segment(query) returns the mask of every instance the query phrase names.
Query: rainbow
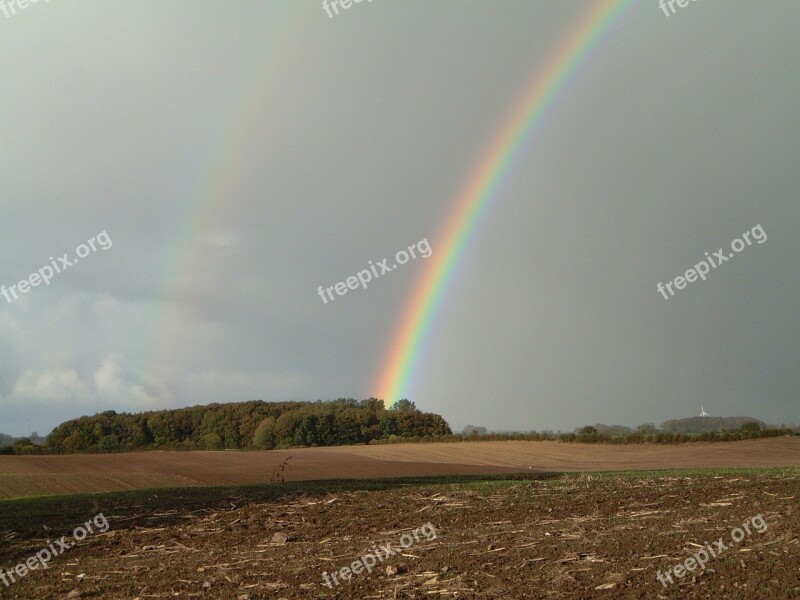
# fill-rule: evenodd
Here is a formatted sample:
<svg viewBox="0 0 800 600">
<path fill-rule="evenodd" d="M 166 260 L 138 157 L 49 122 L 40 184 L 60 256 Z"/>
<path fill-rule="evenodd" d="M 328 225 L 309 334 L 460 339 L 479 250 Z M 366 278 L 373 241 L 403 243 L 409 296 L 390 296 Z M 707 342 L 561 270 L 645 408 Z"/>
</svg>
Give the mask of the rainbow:
<svg viewBox="0 0 800 600">
<path fill-rule="evenodd" d="M 294 63 L 285 56 L 299 53 L 304 41 L 299 32 L 312 16 L 312 6 L 300 3 L 278 4 L 274 22 L 264 26 L 265 50 L 250 78 L 242 83 L 241 88 L 230 92 L 233 99 L 217 127 L 209 127 L 207 143 L 199 145 L 197 155 L 183 180 L 191 182 L 191 189 L 180 190 L 185 207 L 176 213 L 183 215 L 171 241 L 172 245 L 165 253 L 162 282 L 155 295 L 159 300 L 149 329 L 144 336 L 142 364 L 140 370 L 145 376 L 154 374 L 176 354 L 169 340 L 181 338 L 181 332 L 173 329 L 173 323 L 179 323 L 177 312 L 185 312 L 184 299 L 192 297 L 195 273 L 203 272 L 202 237 L 213 230 L 220 217 L 234 211 L 237 200 L 231 197 L 232 182 L 240 180 L 249 155 L 266 126 L 267 112 L 263 109 L 269 102 L 269 96 L 279 90 L 284 75 L 289 72 Z M 317 16 L 318 7 L 313 6 L 313 15 Z"/>
<path fill-rule="evenodd" d="M 450 286 L 459 263 L 492 201 L 498 198 L 505 182 L 539 126 L 555 103 L 557 97 L 604 35 L 634 0 L 601 0 L 592 4 L 565 38 L 542 70 L 538 72 L 498 134 L 485 152 L 456 203 L 452 213 L 432 245 L 434 252 L 428 261 L 420 282 L 413 291 L 407 304 L 376 385 L 377 397 L 392 403 L 407 393 L 411 377 L 415 372 L 422 356 L 425 342 L 429 337 L 446 292 Z"/>
</svg>

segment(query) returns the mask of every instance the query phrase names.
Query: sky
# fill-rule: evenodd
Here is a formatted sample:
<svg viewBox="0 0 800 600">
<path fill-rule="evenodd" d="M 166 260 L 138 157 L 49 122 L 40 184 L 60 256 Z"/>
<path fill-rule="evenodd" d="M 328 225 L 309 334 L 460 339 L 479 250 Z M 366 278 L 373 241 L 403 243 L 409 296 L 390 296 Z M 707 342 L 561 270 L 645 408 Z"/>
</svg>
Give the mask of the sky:
<svg viewBox="0 0 800 600">
<path fill-rule="evenodd" d="M 242 2 L 52 0 L 0 15 L 0 152 L 0 280 L 12 301 L 0 296 L 0 433 L 46 433 L 63 420 L 108 410 L 130 412 L 244 400 L 284 401 L 373 397 L 407 307 L 440 245 L 458 199 L 519 100 L 595 1 L 509 0 L 494 3 L 447 0 L 364 1 L 329 17 L 318 0 Z M 693 2 L 667 16 L 655 0 L 632 0 L 576 66 L 465 245 L 402 395 L 424 410 L 442 414 L 456 431 L 469 424 L 507 430 L 564 430 L 595 423 L 632 425 L 698 415 L 752 416 L 770 423 L 800 423 L 800 289 L 798 285 L 800 157 L 800 4 L 793 0 Z M 341 296 L 335 284 L 413 245 L 418 257 Z M 752 242 L 700 280 L 658 289 L 745 234 Z"/>
</svg>

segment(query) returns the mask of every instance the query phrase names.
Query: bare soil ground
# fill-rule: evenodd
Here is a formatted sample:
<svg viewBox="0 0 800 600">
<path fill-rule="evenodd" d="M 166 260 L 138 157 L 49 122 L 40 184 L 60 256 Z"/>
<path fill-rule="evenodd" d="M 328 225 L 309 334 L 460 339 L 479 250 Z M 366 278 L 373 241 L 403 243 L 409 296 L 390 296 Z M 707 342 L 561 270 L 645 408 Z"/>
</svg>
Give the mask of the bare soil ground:
<svg viewBox="0 0 800 600">
<path fill-rule="evenodd" d="M 352 478 L 404 477 L 442 475 L 491 474 L 526 471 L 588 472 L 595 471 L 689 468 L 800 466 L 800 437 L 790 437 L 720 443 L 688 443 L 671 446 L 657 445 L 634 445 L 622 446 L 575 444 L 552 442 L 478 442 L 443 444 L 410 444 L 300 449 L 260 452 L 152 452 L 106 455 L 30 456 L 0 456 L 0 499 L 53 494 L 70 494 L 167 487 L 214 486 L 268 483 L 274 480 L 275 472 L 288 458 L 291 462 L 282 474 L 283 479 L 295 481 Z"/>
<path fill-rule="evenodd" d="M 236 599 L 242 600 L 336 598 L 371 599 L 406 598 L 487 598 L 509 600 L 528 598 L 754 598 L 775 599 L 800 597 L 800 468 L 763 470 L 562 475 L 541 479 L 402 485 L 378 491 L 338 490 L 331 484 L 301 484 L 309 488 L 270 500 L 242 496 L 236 492 L 215 496 L 213 505 L 189 499 L 203 490 L 187 490 L 156 500 L 139 492 L 84 498 L 70 506 L 68 499 L 40 499 L 0 503 L 36 515 L 33 523 L 0 514 L 0 568 L 8 570 L 64 534 L 102 510 L 112 526 L 106 534 L 92 535 L 52 561 L 50 569 L 33 571 L 9 588 L 0 585 L 0 597 L 17 599 L 106 598 L 117 600 L 168 598 Z M 403 533 L 428 523 L 436 529 L 436 540 L 421 539 L 370 573 L 364 572 L 329 590 L 321 575 L 347 566 L 378 544 L 390 543 L 397 550 Z M 691 573 L 666 588 L 655 578 L 657 570 L 665 571 L 720 537 L 729 547 L 699 572 Z M 732 529 L 760 514 L 768 528 L 731 543 Z M 477 451 L 479 444 L 458 445 L 459 450 Z M 279 484 L 265 488 L 297 488 L 299 484 Z M 743 448 L 763 448 L 765 444 L 741 444 Z M 719 444 L 732 451 L 735 444 Z"/>
</svg>

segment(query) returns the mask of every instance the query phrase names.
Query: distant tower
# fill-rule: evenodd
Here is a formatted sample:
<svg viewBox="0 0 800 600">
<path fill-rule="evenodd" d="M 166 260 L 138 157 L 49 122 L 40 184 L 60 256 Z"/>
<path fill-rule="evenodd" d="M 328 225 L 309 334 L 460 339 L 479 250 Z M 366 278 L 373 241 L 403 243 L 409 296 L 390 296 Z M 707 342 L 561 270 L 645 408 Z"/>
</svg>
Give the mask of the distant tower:
<svg viewBox="0 0 800 600">
<path fill-rule="evenodd" d="M 703 405 L 701 405 L 701 412 L 699 416 L 702 417 L 709 417 L 710 415 L 704 411 Z"/>
</svg>

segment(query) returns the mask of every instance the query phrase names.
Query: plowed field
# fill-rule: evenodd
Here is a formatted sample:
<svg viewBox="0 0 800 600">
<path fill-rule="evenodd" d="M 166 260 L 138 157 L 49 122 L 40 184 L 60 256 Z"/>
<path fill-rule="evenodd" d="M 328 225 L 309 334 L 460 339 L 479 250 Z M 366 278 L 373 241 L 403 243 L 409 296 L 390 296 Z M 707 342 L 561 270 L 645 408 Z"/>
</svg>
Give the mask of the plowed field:
<svg viewBox="0 0 800 600">
<path fill-rule="evenodd" d="M 316 448 L 258 452 L 152 452 L 106 455 L 27 456 L 0 456 L 0 498 L 113 491 L 167 487 L 214 486 L 268 483 L 279 478 L 288 481 L 497 473 L 528 471 L 578 472 L 694 468 L 800 466 L 800 437 L 791 437 L 720 443 L 688 443 L 671 446 L 657 445 L 632 445 L 624 446 L 569 444 L 554 442 L 477 442 L 446 444 L 410 444 Z"/>
<path fill-rule="evenodd" d="M 398 485 L 368 490 L 338 488 L 336 482 L 264 485 L 262 490 L 288 490 L 279 497 L 248 495 L 242 490 L 215 491 L 192 488 L 161 494 L 135 492 L 86 498 L 6 501 L 0 516 L 0 567 L 7 572 L 61 537 L 70 547 L 51 561 L 48 570 L 34 569 L 7 588 L 0 585 L 0 597 L 18 599 L 94 599 L 135 600 L 181 598 L 240 600 L 345 598 L 350 599 L 566 599 L 669 598 L 780 599 L 800 597 L 800 469 L 565 475 L 544 479 Z M 657 578 L 717 539 L 727 546 L 701 568 L 673 577 L 664 587 Z M 71 531 L 101 511 L 111 527 L 76 543 Z M 382 558 L 371 571 L 361 571 L 347 581 L 341 570 L 378 548 Z M 761 520 L 741 540 L 732 542 L 736 529 L 756 517 Z M 436 537 L 403 535 L 425 525 Z M 322 574 L 339 573 L 337 585 L 326 586 Z"/>
</svg>

